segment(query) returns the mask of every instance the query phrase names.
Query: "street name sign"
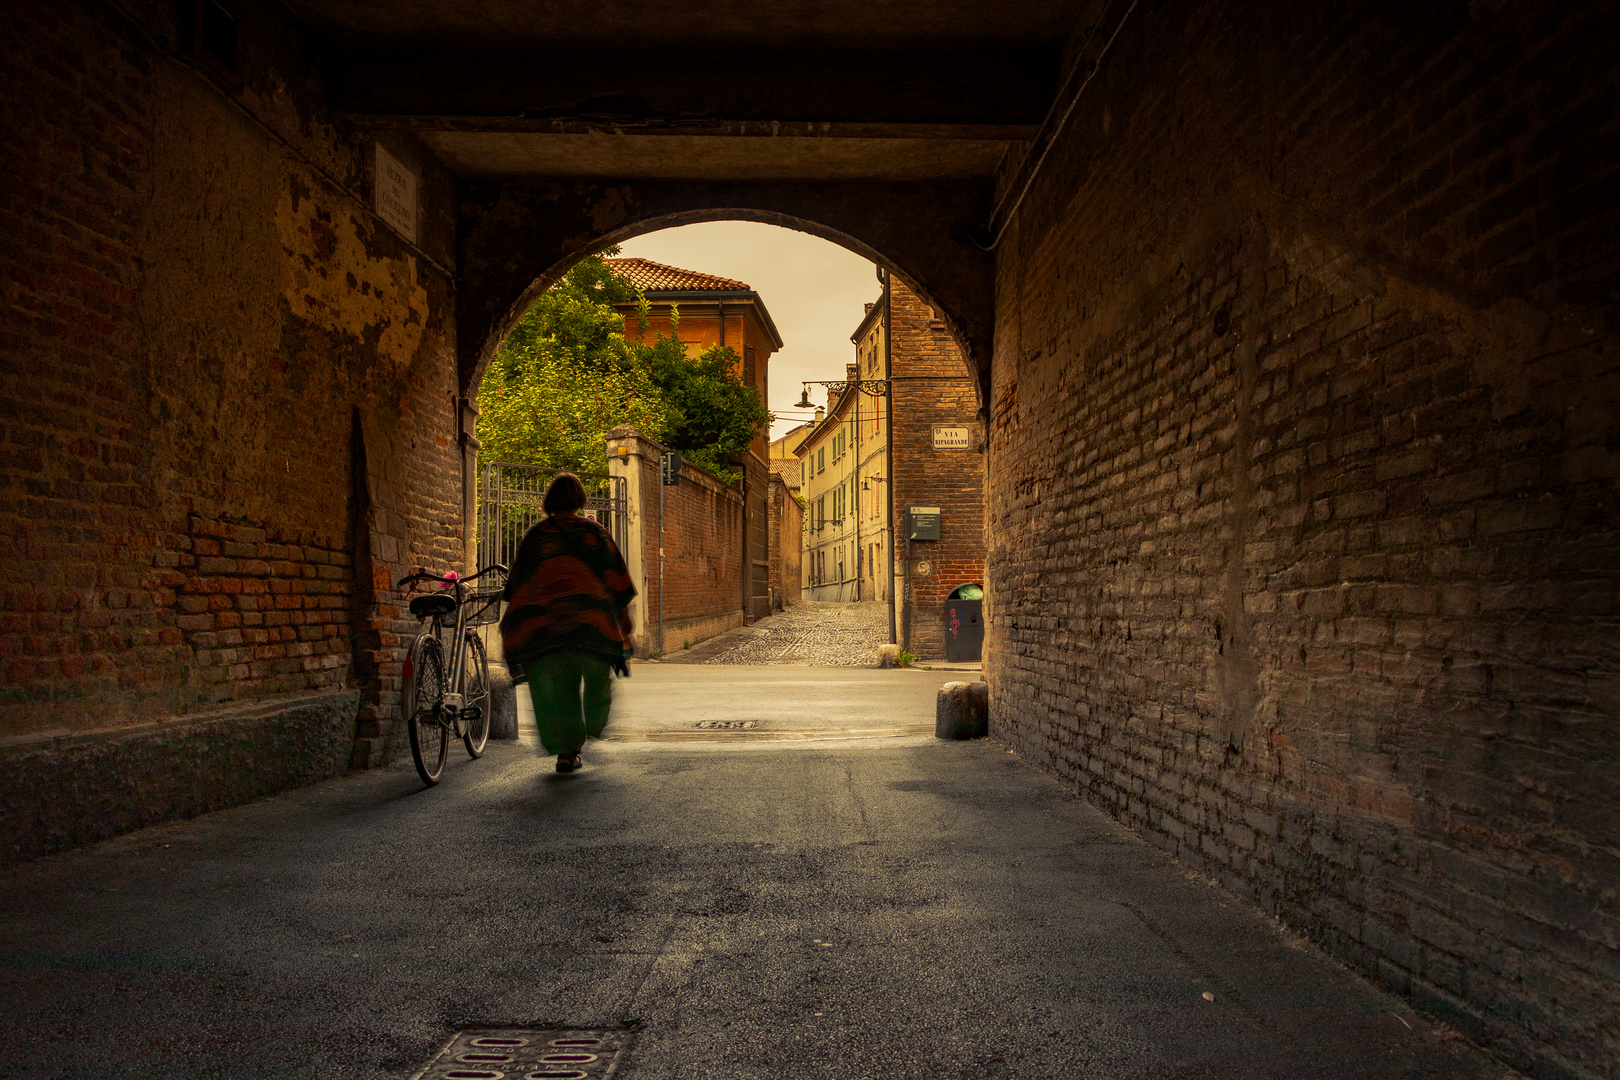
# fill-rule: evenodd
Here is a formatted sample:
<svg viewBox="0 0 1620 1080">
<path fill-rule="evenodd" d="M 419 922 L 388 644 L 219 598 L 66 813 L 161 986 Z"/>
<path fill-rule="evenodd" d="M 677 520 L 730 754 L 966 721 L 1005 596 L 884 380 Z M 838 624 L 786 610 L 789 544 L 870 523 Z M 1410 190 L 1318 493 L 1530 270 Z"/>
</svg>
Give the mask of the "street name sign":
<svg viewBox="0 0 1620 1080">
<path fill-rule="evenodd" d="M 377 214 L 410 242 L 415 243 L 417 239 L 417 176 L 379 145 L 375 144 L 375 206 Z"/>
<path fill-rule="evenodd" d="M 933 448 L 937 450 L 942 449 L 971 449 L 970 428 L 963 426 L 934 426 L 933 431 Z"/>
</svg>

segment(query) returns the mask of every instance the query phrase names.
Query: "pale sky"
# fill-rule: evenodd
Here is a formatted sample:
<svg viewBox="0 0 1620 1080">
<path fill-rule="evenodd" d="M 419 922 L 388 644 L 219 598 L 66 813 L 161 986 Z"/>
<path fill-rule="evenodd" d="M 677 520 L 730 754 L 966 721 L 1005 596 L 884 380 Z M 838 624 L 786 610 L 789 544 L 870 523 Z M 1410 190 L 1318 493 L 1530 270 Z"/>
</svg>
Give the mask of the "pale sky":
<svg viewBox="0 0 1620 1080">
<path fill-rule="evenodd" d="M 784 348 L 771 357 L 768 407 L 778 418 L 771 431 L 774 438 L 810 415 L 793 407 L 800 397 L 802 379 L 841 379 L 855 352 L 850 337 L 864 316 L 864 304 L 876 300 L 882 292 L 872 262 L 840 246 L 811 235 L 776 226 L 747 222 L 714 222 L 683 226 L 637 237 L 624 243 L 620 254 L 743 281 L 759 294 L 783 338 Z M 825 405 L 824 387 L 811 387 L 811 402 Z"/>
</svg>

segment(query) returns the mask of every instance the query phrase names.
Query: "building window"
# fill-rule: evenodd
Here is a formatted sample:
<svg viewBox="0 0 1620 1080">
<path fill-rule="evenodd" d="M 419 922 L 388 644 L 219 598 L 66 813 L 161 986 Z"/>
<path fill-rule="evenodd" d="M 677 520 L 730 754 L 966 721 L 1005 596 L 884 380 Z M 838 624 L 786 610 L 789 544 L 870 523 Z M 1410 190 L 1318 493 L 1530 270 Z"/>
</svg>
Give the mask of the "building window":
<svg viewBox="0 0 1620 1080">
<path fill-rule="evenodd" d="M 821 472 L 825 470 L 825 458 L 826 448 L 823 446 L 817 450 L 817 473 Z"/>
</svg>

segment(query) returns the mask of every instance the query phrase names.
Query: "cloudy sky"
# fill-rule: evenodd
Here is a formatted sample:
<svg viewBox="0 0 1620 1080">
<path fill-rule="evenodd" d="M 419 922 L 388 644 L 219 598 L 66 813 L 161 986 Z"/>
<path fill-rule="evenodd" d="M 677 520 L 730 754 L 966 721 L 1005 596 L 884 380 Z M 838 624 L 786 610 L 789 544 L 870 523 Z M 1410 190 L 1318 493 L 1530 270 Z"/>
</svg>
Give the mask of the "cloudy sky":
<svg viewBox="0 0 1620 1080">
<path fill-rule="evenodd" d="M 864 304 L 878 299 L 881 289 L 872 263 L 844 248 L 808 234 L 774 226 L 747 222 L 716 222 L 684 226 L 640 236 L 622 244 L 622 254 L 747 282 L 761 296 L 784 341 L 784 348 L 771 358 L 768 407 L 777 415 L 773 438 L 809 415 L 795 408 L 803 379 L 842 379 L 845 364 L 855 359 L 850 336 L 864 315 Z M 812 387 L 812 402 L 825 403 L 824 390 Z"/>
</svg>

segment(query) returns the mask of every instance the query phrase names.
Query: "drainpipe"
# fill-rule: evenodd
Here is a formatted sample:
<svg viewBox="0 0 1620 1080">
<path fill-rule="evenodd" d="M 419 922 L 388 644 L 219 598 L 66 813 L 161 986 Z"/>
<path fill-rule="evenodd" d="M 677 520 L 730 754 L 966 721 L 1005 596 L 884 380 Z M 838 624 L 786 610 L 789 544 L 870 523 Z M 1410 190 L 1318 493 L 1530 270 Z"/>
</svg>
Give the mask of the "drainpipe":
<svg viewBox="0 0 1620 1080">
<path fill-rule="evenodd" d="M 861 384 L 859 367 L 857 366 L 855 388 L 854 419 L 856 448 L 852 457 L 852 471 L 851 494 L 856 496 L 857 508 L 854 513 L 855 527 L 857 575 L 855 581 L 854 598 L 857 602 L 862 599 L 862 576 L 860 572 L 863 563 L 861 545 L 860 492 L 858 487 L 861 457 L 860 420 Z M 861 360 L 857 354 L 857 365 Z"/>
<path fill-rule="evenodd" d="M 895 555 L 894 551 L 897 528 L 895 513 L 896 462 L 894 456 L 895 396 L 892 375 L 891 322 L 891 291 L 887 272 L 880 266 L 878 275 L 883 284 L 882 302 L 884 306 L 882 321 L 884 352 L 884 378 L 888 381 L 886 399 L 887 422 L 885 434 L 886 440 L 888 521 L 889 529 L 886 546 L 889 641 L 893 645 L 899 642 L 896 624 L 896 602 L 894 581 Z"/>
<path fill-rule="evenodd" d="M 460 397 L 457 401 L 457 421 L 462 470 L 463 505 L 462 510 L 463 532 L 463 572 L 476 572 L 479 557 L 478 544 L 477 468 L 480 443 L 474 434 L 479 411 L 473 397 Z"/>
<path fill-rule="evenodd" d="M 742 496 L 741 519 L 742 523 L 741 572 L 741 602 L 744 625 L 749 624 L 751 611 L 750 604 L 751 566 L 750 534 L 749 522 L 750 512 L 749 501 L 748 462 L 746 458 L 741 463 L 740 491 Z"/>
<path fill-rule="evenodd" d="M 657 633 L 658 649 L 661 656 L 667 655 L 665 651 L 664 622 L 664 587 L 665 565 L 664 532 L 665 508 L 665 486 L 663 474 L 662 462 L 660 460 L 659 479 L 658 569 L 658 629 Z"/>
</svg>

